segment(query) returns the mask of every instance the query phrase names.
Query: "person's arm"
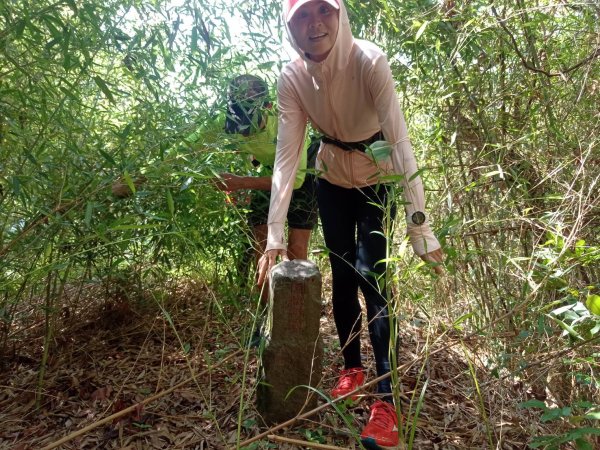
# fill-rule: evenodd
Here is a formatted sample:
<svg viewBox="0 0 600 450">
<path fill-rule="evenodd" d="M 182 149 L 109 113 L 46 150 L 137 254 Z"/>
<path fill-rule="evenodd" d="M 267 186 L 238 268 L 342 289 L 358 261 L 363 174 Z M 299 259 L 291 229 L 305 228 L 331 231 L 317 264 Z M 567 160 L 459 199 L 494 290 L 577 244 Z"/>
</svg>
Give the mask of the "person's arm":
<svg viewBox="0 0 600 450">
<path fill-rule="evenodd" d="M 423 184 L 420 176 L 415 176 L 418 170 L 416 161 L 409 137 L 406 123 L 400 107 L 390 67 L 385 57 L 381 56 L 376 60 L 369 82 L 370 91 L 374 101 L 382 131 L 386 140 L 391 146 L 391 157 L 395 172 L 402 175 L 403 194 L 406 201 L 405 209 L 407 220 L 407 233 L 416 254 L 426 261 L 441 263 L 443 258 L 440 244 L 430 228 L 425 211 L 425 200 Z M 412 218 L 415 212 L 425 213 L 426 221 L 421 225 L 413 223 Z M 435 266 L 436 272 L 441 273 L 441 267 Z"/>
<path fill-rule="evenodd" d="M 265 254 L 259 259 L 257 274 L 257 284 L 262 285 L 268 274 L 276 262 L 277 256 L 287 259 L 286 246 L 284 238 L 284 227 L 295 181 L 295 175 L 299 165 L 304 145 L 307 121 L 307 116 L 302 109 L 300 104 L 289 81 L 282 75 L 278 82 L 278 102 L 279 112 L 276 156 L 273 171 L 271 190 L 271 199 L 268 220 L 268 236 Z"/>
<path fill-rule="evenodd" d="M 226 192 L 231 192 L 244 189 L 261 190 L 267 191 L 271 189 L 272 180 L 272 176 L 240 176 L 228 173 L 219 173 L 219 179 L 216 183 L 217 188 Z"/>
<path fill-rule="evenodd" d="M 276 156 L 273 169 L 270 206 L 268 220 L 268 236 L 266 249 L 285 249 L 284 226 L 294 186 L 296 172 L 299 165 L 304 145 L 307 121 L 307 117 L 302 108 L 289 81 L 283 75 L 278 82 L 278 102 L 279 112 Z"/>
</svg>

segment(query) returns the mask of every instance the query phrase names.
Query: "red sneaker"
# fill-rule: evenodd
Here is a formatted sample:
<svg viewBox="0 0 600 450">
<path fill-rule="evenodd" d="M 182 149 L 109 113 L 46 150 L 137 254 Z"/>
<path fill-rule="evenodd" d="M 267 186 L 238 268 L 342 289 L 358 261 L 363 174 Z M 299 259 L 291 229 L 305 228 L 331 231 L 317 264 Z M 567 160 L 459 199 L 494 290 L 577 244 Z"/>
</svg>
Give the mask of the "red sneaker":
<svg viewBox="0 0 600 450">
<path fill-rule="evenodd" d="M 362 367 L 358 367 L 343 370 L 335 388 L 332 391 L 332 398 L 338 398 L 351 392 L 364 384 L 365 376 Z M 354 401 L 358 400 L 359 394 L 356 394 L 348 398 Z"/>
<path fill-rule="evenodd" d="M 361 434 L 361 439 L 362 443 L 367 449 L 378 450 L 390 450 L 399 448 L 399 443 L 398 422 L 395 407 L 390 403 L 382 401 L 377 401 L 371 407 L 371 412 L 368 424 L 366 425 Z"/>
</svg>

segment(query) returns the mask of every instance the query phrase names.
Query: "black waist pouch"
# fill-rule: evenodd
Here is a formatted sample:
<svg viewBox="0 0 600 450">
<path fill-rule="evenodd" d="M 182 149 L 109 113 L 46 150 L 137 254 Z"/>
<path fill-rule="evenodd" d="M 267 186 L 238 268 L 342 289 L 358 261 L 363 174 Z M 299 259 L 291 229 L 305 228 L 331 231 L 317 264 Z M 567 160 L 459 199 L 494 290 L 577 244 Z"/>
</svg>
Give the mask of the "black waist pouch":
<svg viewBox="0 0 600 450">
<path fill-rule="evenodd" d="M 384 140 L 383 132 L 379 131 L 372 136 L 362 141 L 352 142 L 346 142 L 335 139 L 325 135 L 321 138 L 322 142 L 334 145 L 346 151 L 351 151 L 356 150 L 364 152 L 366 148 L 375 142 L 380 140 Z"/>
</svg>

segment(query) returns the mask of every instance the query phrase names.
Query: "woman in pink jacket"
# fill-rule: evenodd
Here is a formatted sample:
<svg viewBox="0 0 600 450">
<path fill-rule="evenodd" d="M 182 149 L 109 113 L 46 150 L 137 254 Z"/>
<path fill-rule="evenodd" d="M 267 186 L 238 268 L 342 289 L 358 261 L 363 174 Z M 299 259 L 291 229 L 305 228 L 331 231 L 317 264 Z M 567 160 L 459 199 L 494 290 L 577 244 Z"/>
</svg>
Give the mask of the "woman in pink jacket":
<svg viewBox="0 0 600 450">
<path fill-rule="evenodd" d="M 390 324 L 385 286 L 380 275 L 385 273 L 386 243 L 384 221 L 385 205 L 394 203 L 388 201 L 393 175 L 401 175 L 409 239 L 415 252 L 425 260 L 435 263 L 434 269 L 440 274 L 443 255 L 439 243 L 430 229 L 425 212 L 424 191 L 395 89 L 391 71 L 385 54 L 371 42 L 356 39 L 352 36 L 346 9 L 342 0 L 283 0 L 284 17 L 290 40 L 299 57 L 284 68 L 278 82 L 279 119 L 276 158 L 273 172 L 266 251 L 259 264 L 259 285 L 280 255 L 285 260 L 284 225 L 308 122 L 324 135 L 317 158 L 316 168 L 319 172 L 317 194 L 324 237 L 329 252 L 332 271 L 332 305 L 345 365 L 332 396 L 339 397 L 354 390 L 364 383 L 360 346 L 361 312 L 357 291 L 360 286 L 366 302 L 369 333 L 375 357 L 377 376 L 390 372 Z M 372 405 L 369 423 L 361 434 L 362 443 L 369 448 L 380 449 L 394 448 L 399 444 L 397 420 L 389 378 L 378 383 L 379 399 Z M 381 139 L 386 141 L 390 154 L 377 158 L 365 148 Z"/>
</svg>

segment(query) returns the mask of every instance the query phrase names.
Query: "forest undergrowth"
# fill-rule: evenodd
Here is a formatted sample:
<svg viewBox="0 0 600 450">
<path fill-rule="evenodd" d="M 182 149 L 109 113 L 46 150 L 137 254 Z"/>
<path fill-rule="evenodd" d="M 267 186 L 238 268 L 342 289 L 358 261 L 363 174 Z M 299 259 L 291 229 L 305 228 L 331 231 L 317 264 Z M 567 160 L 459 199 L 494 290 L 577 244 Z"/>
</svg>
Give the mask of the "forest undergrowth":
<svg viewBox="0 0 600 450">
<path fill-rule="evenodd" d="M 0 3 L 0 447 L 9 449 L 44 448 L 76 431 L 82 433 L 61 448 L 268 448 L 357 448 L 355 433 L 366 422 L 368 400 L 336 412 L 329 407 L 254 443 L 261 421 L 254 407 L 258 355 L 244 345 L 251 331 L 256 291 L 247 284 L 249 237 L 244 199 L 226 196 L 213 185 L 219 173 L 257 174 L 222 127 L 228 82 L 235 74 L 253 73 L 266 79 L 276 101 L 275 82 L 287 59 L 280 0 L 245 2 L 206 0 L 15 0 Z M 400 319 L 399 390 L 404 416 L 403 439 L 408 449 L 600 449 L 600 41 L 600 7 L 597 1 L 531 0 L 376 0 L 347 0 L 354 36 L 371 39 L 387 53 L 425 188 L 432 228 L 443 247 L 445 275 L 438 279 L 408 251 L 400 213 L 394 231 L 389 276 L 394 295 L 393 312 Z M 327 350 L 322 392 L 327 394 L 341 361 L 328 299 L 328 270 L 319 236 L 311 248 L 324 276 L 322 330 Z M 365 362 L 373 378 L 371 354 Z"/>
<path fill-rule="evenodd" d="M 169 295 L 159 304 L 151 300 L 132 302 L 125 298 L 114 298 L 99 309 L 96 296 L 102 296 L 102 290 L 90 288 L 81 304 L 82 312 L 76 321 L 64 316 L 60 321 L 60 338 L 55 341 L 55 352 L 49 359 L 44 381 L 40 387 L 38 363 L 43 340 L 43 320 L 28 320 L 21 323 L 19 344 L 14 342 L 11 356 L 3 361 L 0 404 L 0 448 L 20 450 L 44 448 L 109 416 L 129 408 L 130 412 L 93 428 L 59 447 L 66 449 L 102 448 L 127 449 L 232 449 L 266 430 L 254 405 L 257 382 L 257 350 L 245 347 L 251 329 L 252 301 L 243 295 L 230 302 L 219 301 L 218 294 L 206 285 L 176 279 L 170 283 Z M 473 335 L 466 339 L 448 319 L 460 305 L 444 301 L 436 318 L 428 318 L 419 306 L 406 302 L 400 337 L 402 344 L 398 355 L 405 434 L 415 449 L 482 449 L 487 448 L 524 449 L 532 436 L 558 432 L 555 426 L 541 423 L 536 412 L 517 406 L 523 402 L 560 394 L 552 390 L 570 388 L 559 373 L 551 390 L 540 376 L 528 380 L 510 376 L 494 376 L 490 373 L 486 337 Z M 314 448 L 360 448 L 355 434 L 368 420 L 367 399 L 355 405 L 342 405 L 342 410 L 353 429 L 330 407 L 262 439 L 242 448 Z M 340 367 L 341 357 L 329 306 L 325 302 L 320 325 L 326 348 L 322 389 L 327 394 Z M 145 400 L 183 382 L 183 386 L 145 405 Z M 557 355 L 538 355 L 548 371 Z M 370 378 L 374 377 L 372 356 L 367 353 L 365 362 Z M 242 384 L 242 374 L 249 376 L 246 385 Z M 439 295 L 448 288 L 441 283 Z M 540 369 L 533 363 L 532 372 Z"/>
</svg>

